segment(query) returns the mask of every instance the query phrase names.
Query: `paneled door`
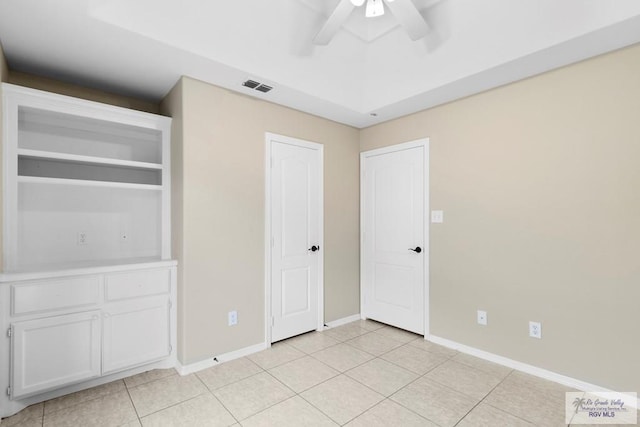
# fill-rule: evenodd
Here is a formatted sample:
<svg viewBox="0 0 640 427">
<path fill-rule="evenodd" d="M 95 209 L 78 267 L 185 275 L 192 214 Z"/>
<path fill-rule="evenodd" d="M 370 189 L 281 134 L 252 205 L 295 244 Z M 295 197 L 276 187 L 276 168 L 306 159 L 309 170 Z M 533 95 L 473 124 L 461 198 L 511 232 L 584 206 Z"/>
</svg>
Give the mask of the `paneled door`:
<svg viewBox="0 0 640 427">
<path fill-rule="evenodd" d="M 171 353 L 170 334 L 170 302 L 168 296 L 163 295 L 153 297 L 139 298 L 106 305 L 103 314 L 103 373 L 110 373 L 136 366 L 166 357 Z"/>
<path fill-rule="evenodd" d="M 425 301 L 428 296 L 427 286 L 428 242 L 428 224 L 425 218 L 428 200 L 427 161 L 427 139 L 382 149 L 361 153 L 361 243 L 361 264 L 362 316 L 423 335 L 426 329 Z"/>
<path fill-rule="evenodd" d="M 270 156 L 270 177 L 268 181 L 270 197 L 270 208 L 271 260 L 270 283 L 271 317 L 271 343 L 322 327 L 323 310 L 322 263 L 323 259 L 322 226 L 322 145 L 271 134 L 267 134 Z"/>
<path fill-rule="evenodd" d="M 73 383 L 100 376 L 100 311 L 96 310 L 73 314 L 49 317 L 13 323 L 11 327 L 13 373 L 12 378 L 11 397 L 16 398 L 33 394 Z"/>
</svg>

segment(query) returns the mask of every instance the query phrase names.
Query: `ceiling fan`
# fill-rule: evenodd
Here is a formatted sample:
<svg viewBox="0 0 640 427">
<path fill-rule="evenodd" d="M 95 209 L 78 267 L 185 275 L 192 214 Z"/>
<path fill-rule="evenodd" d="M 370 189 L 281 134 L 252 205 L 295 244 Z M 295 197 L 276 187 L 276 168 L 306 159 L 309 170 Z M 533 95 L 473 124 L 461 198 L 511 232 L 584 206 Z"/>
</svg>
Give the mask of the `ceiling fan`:
<svg viewBox="0 0 640 427">
<path fill-rule="evenodd" d="M 400 24 L 407 32 L 410 38 L 415 41 L 427 35 L 429 28 L 427 24 L 414 4 L 411 0 L 340 0 L 336 7 L 314 39 L 314 44 L 319 45 L 327 45 L 346 21 L 354 9 L 361 6 L 366 2 L 365 17 L 376 17 L 384 14 L 384 5 L 386 5 Z"/>
</svg>

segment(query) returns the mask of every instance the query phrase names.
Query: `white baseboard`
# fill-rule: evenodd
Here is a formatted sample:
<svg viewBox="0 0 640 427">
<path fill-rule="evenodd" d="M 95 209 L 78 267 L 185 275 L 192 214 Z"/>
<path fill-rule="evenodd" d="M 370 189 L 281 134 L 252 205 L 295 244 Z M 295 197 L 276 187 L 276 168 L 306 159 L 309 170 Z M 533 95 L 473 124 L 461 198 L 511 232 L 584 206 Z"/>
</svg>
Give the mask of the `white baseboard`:
<svg viewBox="0 0 640 427">
<path fill-rule="evenodd" d="M 359 314 L 349 316 L 329 322 L 328 321 L 325 325 L 325 329 L 332 328 L 356 321 L 361 319 L 361 315 Z"/>
<path fill-rule="evenodd" d="M 605 393 L 616 393 L 631 407 L 640 408 L 640 399 L 635 399 L 624 393 L 618 392 L 573 378 L 569 377 L 541 368 L 521 362 L 488 352 L 453 341 L 433 335 L 429 335 L 426 339 L 434 343 L 492 362 L 538 377 L 558 383 L 582 391 L 590 392 L 594 394 Z"/>
<path fill-rule="evenodd" d="M 260 343 L 255 345 L 254 345 L 230 352 L 219 355 L 215 357 L 192 363 L 187 365 L 182 365 L 179 361 L 177 364 L 176 369 L 179 374 L 183 376 L 209 368 L 216 365 L 246 356 L 263 350 L 268 347 L 266 343 Z"/>
</svg>

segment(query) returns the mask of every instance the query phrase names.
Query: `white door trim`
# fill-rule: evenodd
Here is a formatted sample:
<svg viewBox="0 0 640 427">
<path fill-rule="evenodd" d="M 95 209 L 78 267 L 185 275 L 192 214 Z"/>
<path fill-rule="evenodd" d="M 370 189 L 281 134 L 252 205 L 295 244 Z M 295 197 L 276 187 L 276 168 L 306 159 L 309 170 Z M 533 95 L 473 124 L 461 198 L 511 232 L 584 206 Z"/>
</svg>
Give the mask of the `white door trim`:
<svg viewBox="0 0 640 427">
<path fill-rule="evenodd" d="M 265 343 L 267 348 L 271 346 L 272 317 L 271 308 L 271 275 L 272 253 L 271 241 L 272 237 L 271 222 L 271 179 L 272 157 L 272 143 L 277 142 L 320 151 L 319 183 L 319 245 L 321 249 L 318 253 L 319 266 L 318 271 L 318 317 L 316 330 L 322 331 L 324 327 L 324 277 L 323 273 L 324 267 L 324 207 L 323 203 L 324 197 L 323 172 L 324 166 L 324 153 L 322 144 L 267 132 L 265 132 L 265 233 L 264 239 L 265 259 L 264 279 L 265 285 Z"/>
<path fill-rule="evenodd" d="M 426 193 L 424 199 L 424 227 L 423 229 L 424 255 L 424 337 L 430 336 L 429 321 L 430 306 L 429 301 L 429 263 L 430 259 L 429 222 L 430 213 L 429 208 L 429 198 L 430 194 L 429 179 L 429 137 L 372 150 L 361 152 L 360 159 L 360 248 L 364 247 L 364 243 L 363 226 L 365 223 L 364 197 L 365 191 L 365 160 L 370 157 L 401 151 L 418 147 L 424 147 L 423 154 L 424 178 L 424 186 Z M 364 299 L 364 292 L 365 286 L 362 280 L 365 277 L 364 270 L 365 261 L 364 256 L 365 251 L 361 250 L 360 253 L 360 294 L 361 318 L 366 320 L 367 316 Z"/>
</svg>

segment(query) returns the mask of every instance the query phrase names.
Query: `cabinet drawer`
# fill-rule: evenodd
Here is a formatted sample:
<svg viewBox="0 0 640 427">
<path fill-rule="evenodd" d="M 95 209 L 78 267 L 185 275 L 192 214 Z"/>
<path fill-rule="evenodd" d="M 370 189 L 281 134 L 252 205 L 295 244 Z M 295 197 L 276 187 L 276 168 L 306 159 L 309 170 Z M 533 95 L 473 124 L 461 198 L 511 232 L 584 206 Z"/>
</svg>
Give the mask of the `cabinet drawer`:
<svg viewBox="0 0 640 427">
<path fill-rule="evenodd" d="M 106 276 L 106 300 L 111 301 L 119 300 L 144 296 L 157 295 L 169 293 L 170 289 L 170 269 L 158 269 L 156 270 L 143 270 L 139 271 L 110 274 Z"/>
<path fill-rule="evenodd" d="M 82 306 L 95 305 L 100 303 L 100 292 L 101 276 L 83 276 L 17 284 L 11 285 L 12 303 L 12 315 L 18 315 L 72 308 Z"/>
</svg>

